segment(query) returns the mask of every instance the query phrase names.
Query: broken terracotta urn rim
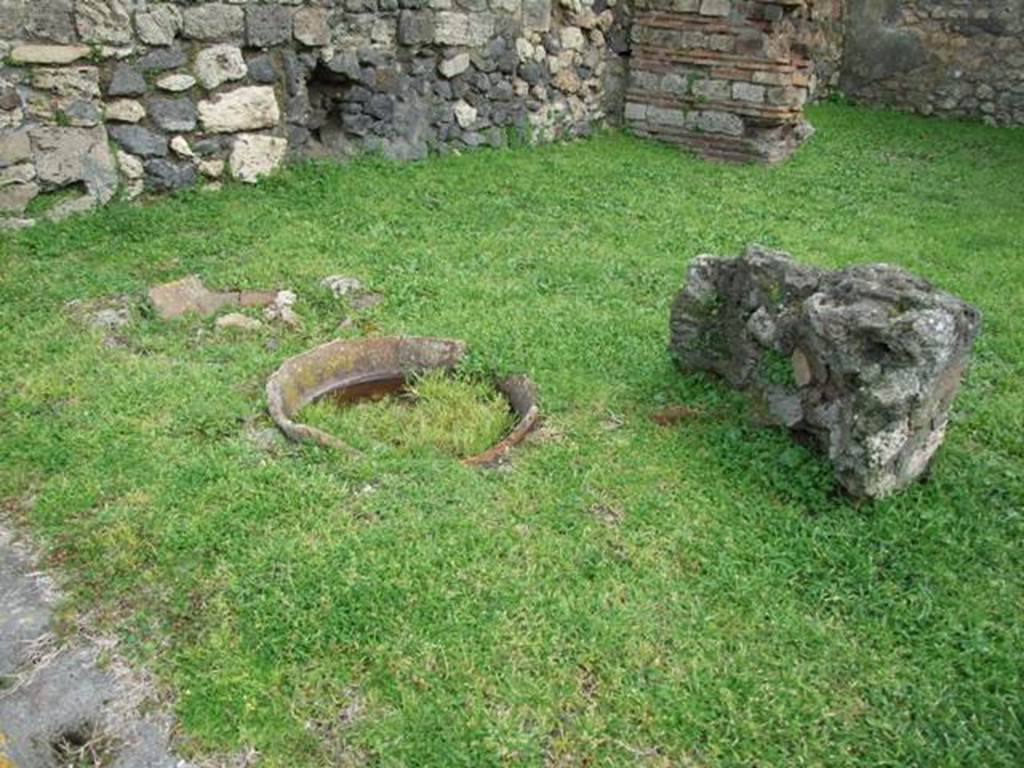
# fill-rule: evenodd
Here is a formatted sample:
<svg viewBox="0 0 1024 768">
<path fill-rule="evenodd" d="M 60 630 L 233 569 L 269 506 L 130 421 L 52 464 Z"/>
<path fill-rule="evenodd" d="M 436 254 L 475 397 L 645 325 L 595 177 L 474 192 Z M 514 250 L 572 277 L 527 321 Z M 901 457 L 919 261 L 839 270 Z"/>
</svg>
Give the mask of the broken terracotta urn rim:
<svg viewBox="0 0 1024 768">
<path fill-rule="evenodd" d="M 337 449 L 357 457 L 360 453 L 340 437 L 310 425 L 295 420 L 295 416 L 306 406 L 329 394 L 356 403 L 374 391 L 396 390 L 415 377 L 434 369 L 453 373 L 466 354 L 466 345 L 462 340 L 421 336 L 393 336 L 362 339 L 335 339 L 286 359 L 267 381 L 266 391 L 269 414 L 276 425 L 289 439 Z M 491 378 L 495 389 L 503 395 L 517 419 L 516 424 L 500 441 L 481 453 L 460 460 L 465 466 L 492 466 L 498 463 L 534 429 L 540 418 L 535 385 L 525 374 Z"/>
</svg>

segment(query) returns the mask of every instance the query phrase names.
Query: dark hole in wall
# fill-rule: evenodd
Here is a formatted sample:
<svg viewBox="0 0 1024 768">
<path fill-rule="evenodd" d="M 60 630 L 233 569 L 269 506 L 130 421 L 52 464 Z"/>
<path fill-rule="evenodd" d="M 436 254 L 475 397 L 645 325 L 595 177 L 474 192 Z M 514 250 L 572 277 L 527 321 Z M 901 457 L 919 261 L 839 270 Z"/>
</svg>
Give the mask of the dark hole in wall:
<svg viewBox="0 0 1024 768">
<path fill-rule="evenodd" d="M 310 115 L 307 125 L 314 146 L 327 153 L 334 155 L 346 153 L 350 147 L 349 134 L 365 134 L 364 126 L 358 118 L 361 111 L 353 107 L 354 98 L 361 98 L 365 90 L 346 73 L 334 71 L 321 61 L 310 71 L 307 82 Z"/>
</svg>

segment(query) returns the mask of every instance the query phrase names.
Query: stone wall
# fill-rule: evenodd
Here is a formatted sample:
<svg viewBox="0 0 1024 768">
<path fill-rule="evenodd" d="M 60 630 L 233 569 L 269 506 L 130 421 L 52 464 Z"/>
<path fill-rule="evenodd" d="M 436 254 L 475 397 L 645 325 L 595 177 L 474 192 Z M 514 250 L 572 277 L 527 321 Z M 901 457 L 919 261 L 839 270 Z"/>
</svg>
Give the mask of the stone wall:
<svg viewBox="0 0 1024 768">
<path fill-rule="evenodd" d="M 809 62 L 811 73 L 809 96 L 811 100 L 823 98 L 838 88 L 844 47 L 845 19 L 844 0 L 817 0 L 806 4 L 803 21 L 795 28 L 796 42 L 800 55 Z"/>
<path fill-rule="evenodd" d="M 116 195 L 168 191 L 227 174 L 244 181 L 253 181 L 290 155 L 343 156 L 372 149 L 400 159 L 419 158 L 432 151 L 501 144 L 513 137 L 536 141 L 586 133 L 606 116 L 604 94 L 615 94 L 615 74 L 623 70 L 606 37 L 621 32 L 607 0 L 573 0 L 553 7 L 550 0 L 251 0 L 150 2 L 146 0 L 0 0 L 0 215 L 19 216 L 45 209 L 52 218 L 107 202 Z"/>
<path fill-rule="evenodd" d="M 847 0 L 847 29 L 841 87 L 844 94 L 859 102 L 891 105 L 925 114 L 978 119 L 997 125 L 1024 124 L 1024 0 Z"/>
<path fill-rule="evenodd" d="M 929 114 L 982 118 L 997 124 L 1024 123 L 1024 0 L 443 0 L 0 0 L 0 226 L 17 226 L 42 213 L 54 219 L 123 196 L 171 190 L 226 176 L 252 182 L 291 156 L 344 156 L 372 150 L 401 159 L 516 140 L 541 141 L 585 134 L 604 121 L 621 122 L 640 135 L 674 142 L 714 157 L 771 161 L 785 158 L 808 133 L 802 105 L 837 85 L 856 100 L 896 105 Z"/>
</svg>

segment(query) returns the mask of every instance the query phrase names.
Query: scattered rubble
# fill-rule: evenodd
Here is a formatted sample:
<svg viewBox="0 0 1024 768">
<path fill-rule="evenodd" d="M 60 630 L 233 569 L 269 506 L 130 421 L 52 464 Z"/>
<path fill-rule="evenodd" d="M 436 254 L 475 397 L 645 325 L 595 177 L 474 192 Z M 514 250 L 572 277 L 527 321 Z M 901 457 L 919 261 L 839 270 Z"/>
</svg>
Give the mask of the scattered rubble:
<svg viewBox="0 0 1024 768">
<path fill-rule="evenodd" d="M 362 289 L 362 283 L 358 278 L 341 275 L 334 275 L 323 278 L 320 282 L 320 285 L 330 290 L 335 298 L 341 298 L 350 294 L 359 293 Z"/>
<path fill-rule="evenodd" d="M 300 319 L 293 309 L 293 305 L 297 298 L 294 292 L 285 290 L 277 293 L 272 301 L 264 310 L 264 317 L 269 321 L 279 321 L 290 327 L 298 327 L 301 323 Z"/>
</svg>

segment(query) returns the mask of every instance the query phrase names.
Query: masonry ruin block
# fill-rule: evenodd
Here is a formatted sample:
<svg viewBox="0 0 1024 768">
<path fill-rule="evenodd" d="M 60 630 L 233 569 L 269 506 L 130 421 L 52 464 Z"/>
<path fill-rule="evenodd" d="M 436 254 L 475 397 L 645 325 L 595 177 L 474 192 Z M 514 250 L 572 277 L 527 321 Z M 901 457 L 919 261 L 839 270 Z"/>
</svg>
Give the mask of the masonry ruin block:
<svg viewBox="0 0 1024 768">
<path fill-rule="evenodd" d="M 951 405 L 963 376 L 980 323 L 978 310 L 898 267 L 884 264 L 860 265 L 833 271 L 796 263 L 785 253 L 752 246 L 738 259 L 700 255 L 689 264 L 685 285 L 676 298 L 671 311 L 671 348 L 685 372 L 705 371 L 719 375 L 731 385 L 750 393 L 763 416 L 824 451 L 832 463 L 840 485 L 854 497 L 879 498 L 905 487 L 922 474 L 944 438 Z"/>
<path fill-rule="evenodd" d="M 808 3 L 801 0 L 773 0 L 765 2 L 729 2 L 725 0 L 637 0 L 633 23 L 633 47 L 625 109 L 626 124 L 641 135 L 683 145 L 705 156 L 730 160 L 774 162 L 786 159 L 812 131 L 802 114 L 812 80 L 811 64 L 800 41 L 798 27 L 808 21 Z"/>
</svg>

